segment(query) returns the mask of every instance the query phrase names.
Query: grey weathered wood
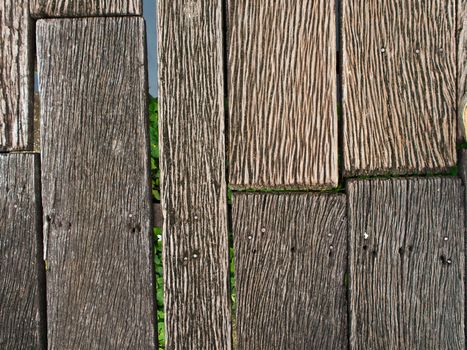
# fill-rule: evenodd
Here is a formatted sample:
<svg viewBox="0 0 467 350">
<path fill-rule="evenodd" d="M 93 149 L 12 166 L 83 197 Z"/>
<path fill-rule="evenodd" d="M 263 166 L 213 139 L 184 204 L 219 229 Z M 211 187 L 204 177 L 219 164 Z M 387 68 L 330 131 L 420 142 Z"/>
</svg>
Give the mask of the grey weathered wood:
<svg viewBox="0 0 467 350">
<path fill-rule="evenodd" d="M 238 349 L 348 349 L 346 288 L 344 284 L 344 276 L 347 266 L 347 240 L 346 199 L 344 195 L 282 194 L 234 194 L 232 215 L 235 252 L 235 265 L 237 300 L 237 327 Z"/>
<path fill-rule="evenodd" d="M 45 313 L 41 312 L 45 304 L 44 283 L 44 266 L 41 260 L 40 239 L 40 183 L 39 156 L 31 154 L 0 154 L 0 274 L 1 278 L 0 283 L 0 349 L 44 349 L 45 323 Z"/>
<path fill-rule="evenodd" d="M 455 142 L 456 138 L 456 0 L 425 0 L 416 2 L 403 0 L 386 0 L 365 2 L 352 0 L 344 0 L 342 7 L 343 95 L 344 159 L 345 173 L 349 175 L 361 174 L 408 173 L 419 173 L 431 171 L 441 171 L 456 164 Z"/>
<path fill-rule="evenodd" d="M 163 225 L 163 218 L 162 207 L 160 203 L 154 203 L 153 206 L 153 214 L 154 226 L 157 227 L 162 227 Z"/>
<path fill-rule="evenodd" d="M 246 0 L 228 0 L 228 69 L 229 113 L 229 182 L 235 188 L 302 188 L 313 189 L 337 186 L 338 181 L 338 122 L 337 113 L 335 0 L 306 1 L 302 0 L 283 0 L 262 4 Z"/>
<path fill-rule="evenodd" d="M 1 39 L 0 46 L 0 151 L 23 150 L 32 150 L 32 123 L 33 107 L 32 103 L 33 85 L 33 44 L 32 37 L 33 25 L 29 15 L 29 6 L 27 0 L 1 0 L 0 5 L 0 35 Z"/>
<path fill-rule="evenodd" d="M 74 17 L 97 16 L 128 15 L 142 15 L 142 0 L 53 0 L 30 0 L 31 15 L 34 17 Z"/>
<path fill-rule="evenodd" d="M 227 228 L 224 135 L 224 116 L 222 46 L 222 0 L 209 0 L 201 2 L 188 2 L 181 0 L 158 0 L 159 69 L 159 87 L 161 171 L 161 188 L 164 217 L 163 234 L 166 329 L 166 349 L 231 349 L 230 311 L 228 283 L 229 274 L 228 255 L 228 235 Z"/>
<path fill-rule="evenodd" d="M 136 17 L 128 18 L 105 18 L 40 20 L 37 25 L 37 36 L 41 105 L 42 189 L 45 244 L 45 257 L 47 261 L 48 339 L 50 349 L 149 349 L 155 346 L 154 303 L 152 255 L 152 231 L 148 160 L 147 97 L 144 20 Z"/>
<path fill-rule="evenodd" d="M 464 349 L 465 344 L 464 329 L 464 291 L 465 269 L 463 189 L 460 180 L 456 178 L 414 178 L 386 180 L 353 181 L 348 184 L 350 247 L 351 346 L 355 349 Z"/>
</svg>

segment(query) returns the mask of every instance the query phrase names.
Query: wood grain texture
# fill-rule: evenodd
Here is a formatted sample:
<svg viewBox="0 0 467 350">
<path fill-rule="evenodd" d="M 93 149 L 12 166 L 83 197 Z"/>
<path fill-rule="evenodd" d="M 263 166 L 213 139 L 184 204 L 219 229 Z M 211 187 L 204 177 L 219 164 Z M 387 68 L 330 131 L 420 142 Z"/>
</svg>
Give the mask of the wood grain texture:
<svg viewBox="0 0 467 350">
<path fill-rule="evenodd" d="M 152 255 L 152 209 L 150 200 L 147 110 L 147 85 L 145 69 L 145 39 L 143 18 L 106 18 L 39 20 L 37 26 L 37 36 L 41 103 L 42 193 L 44 214 L 45 258 L 48 262 L 47 283 L 49 349 L 152 349 L 155 345 L 155 324 Z"/>
<path fill-rule="evenodd" d="M 352 181 L 348 185 L 350 244 L 351 348 L 356 349 L 465 349 L 464 327 L 464 292 L 465 270 L 463 188 L 458 178 L 412 178 L 404 179 L 361 181 Z"/>
<path fill-rule="evenodd" d="M 222 9 L 220 0 L 208 0 L 201 2 L 189 2 L 181 0 L 158 0 L 159 67 L 159 138 L 161 157 L 161 189 L 164 218 L 163 233 L 163 248 L 165 295 L 165 333 L 167 349 L 231 349 L 230 296 L 228 287 L 229 271 L 224 136 L 224 115 L 222 49 Z"/>
<path fill-rule="evenodd" d="M 457 45 L 458 50 L 457 54 L 458 64 L 457 78 L 458 88 L 457 94 L 458 110 L 458 140 L 463 141 L 467 141 L 467 0 L 458 0 L 457 27 Z"/>
<path fill-rule="evenodd" d="M 319 0 L 315 1 L 283 0 L 265 4 L 249 0 L 228 0 L 227 4 L 228 10 L 228 80 L 229 104 L 229 181 L 234 188 L 291 188 L 314 189 L 337 186 L 338 181 L 338 125 L 337 113 L 335 1 Z"/>
<path fill-rule="evenodd" d="M 420 1 L 392 0 L 372 0 L 367 2 L 344 0 L 342 7 L 343 94 L 344 162 L 345 175 L 399 173 L 421 173 L 444 170 L 456 164 L 455 142 L 456 138 L 456 5 L 455 0 L 424 0 Z"/>
<path fill-rule="evenodd" d="M 30 10 L 32 16 L 37 18 L 52 17 L 77 17 L 127 15 L 142 15 L 142 0 L 52 0 L 30 0 Z"/>
<path fill-rule="evenodd" d="M 45 301 L 40 297 L 45 297 L 43 287 L 44 267 L 41 261 L 40 240 L 40 180 L 39 159 L 38 155 L 28 154 L 0 154 L 0 255 L 1 259 L 0 268 L 0 303 L 1 307 L 0 316 L 0 349 L 44 349 L 45 323 L 44 315 L 41 311 Z"/>
<path fill-rule="evenodd" d="M 346 289 L 344 285 L 344 276 L 347 266 L 347 238 L 346 199 L 344 195 L 282 194 L 234 194 L 232 215 L 235 252 L 235 263 L 237 302 L 237 327 L 238 349 L 266 350 L 271 349 L 348 349 Z"/>
<path fill-rule="evenodd" d="M 33 41 L 32 37 L 33 25 L 29 15 L 28 0 L 1 0 L 0 5 L 0 33 L 1 37 L 0 48 L 0 151 L 7 151 L 32 150 L 33 82 Z"/>
</svg>

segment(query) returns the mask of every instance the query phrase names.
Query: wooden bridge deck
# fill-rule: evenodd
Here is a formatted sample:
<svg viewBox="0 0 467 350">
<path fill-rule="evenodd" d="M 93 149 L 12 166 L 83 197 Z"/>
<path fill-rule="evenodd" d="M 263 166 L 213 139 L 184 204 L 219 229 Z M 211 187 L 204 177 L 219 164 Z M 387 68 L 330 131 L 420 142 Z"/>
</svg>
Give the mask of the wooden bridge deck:
<svg viewBox="0 0 467 350">
<path fill-rule="evenodd" d="M 163 220 L 165 349 L 465 349 L 465 250 L 467 158 L 464 114 L 467 104 L 467 0 L 373 0 L 364 2 L 353 0 L 280 0 L 267 4 L 249 0 L 205 1 L 158 0 L 159 84 L 159 129 L 162 211 L 154 211 L 150 194 L 146 38 L 145 29 L 141 0 L 93 1 L 4 0 L 0 5 L 0 280 L 0 349 L 149 349 L 157 347 L 152 230 L 155 221 Z M 40 105 L 40 153 L 34 145 L 34 55 L 38 66 Z M 235 286 L 229 283 L 234 266 Z M 235 310 L 230 299 L 235 287 Z"/>
</svg>

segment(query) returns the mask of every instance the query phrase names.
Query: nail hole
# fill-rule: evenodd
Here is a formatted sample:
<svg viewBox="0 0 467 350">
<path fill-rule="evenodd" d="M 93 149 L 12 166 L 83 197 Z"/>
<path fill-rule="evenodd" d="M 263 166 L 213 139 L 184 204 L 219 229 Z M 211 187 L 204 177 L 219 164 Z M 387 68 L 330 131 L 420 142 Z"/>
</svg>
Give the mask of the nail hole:
<svg viewBox="0 0 467 350">
<path fill-rule="evenodd" d="M 362 249 L 363 247 L 363 251 L 364 249 L 365 251 L 369 248 L 368 247 L 367 245 L 363 245 Z"/>
<path fill-rule="evenodd" d="M 291 250 L 291 252 L 295 252 L 295 247 L 292 247 Z"/>
<path fill-rule="evenodd" d="M 400 255 L 402 256 L 404 254 L 404 250 L 401 246 L 399 249 L 400 250 L 398 250 Z"/>
</svg>

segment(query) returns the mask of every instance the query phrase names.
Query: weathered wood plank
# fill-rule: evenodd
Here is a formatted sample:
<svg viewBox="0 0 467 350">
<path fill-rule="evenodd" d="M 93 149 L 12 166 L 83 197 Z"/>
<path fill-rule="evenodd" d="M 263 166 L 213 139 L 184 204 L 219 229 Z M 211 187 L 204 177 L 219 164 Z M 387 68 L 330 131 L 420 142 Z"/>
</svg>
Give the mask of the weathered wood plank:
<svg viewBox="0 0 467 350">
<path fill-rule="evenodd" d="M 343 87 L 344 166 L 346 174 L 421 173 L 431 171 L 441 171 L 456 164 L 455 142 L 456 138 L 456 0 L 426 0 L 414 2 L 403 0 L 374 0 L 367 2 L 344 0 L 342 17 Z"/>
<path fill-rule="evenodd" d="M 142 15 L 142 0 L 57 0 L 52 1 L 48 0 L 30 0 L 30 10 L 32 16 L 37 18 L 52 17 L 72 17 L 126 15 Z"/>
<path fill-rule="evenodd" d="M 465 279 L 464 216 L 461 181 L 456 178 L 413 178 L 402 179 L 363 181 L 351 181 L 348 186 L 350 243 L 351 346 L 355 349 L 464 349 L 465 344 L 464 329 L 464 283 Z"/>
<path fill-rule="evenodd" d="M 41 105 L 42 186 L 44 218 L 44 234 L 46 238 L 48 321 L 49 349 L 149 349 L 155 346 L 154 301 L 151 244 L 152 231 L 148 160 L 147 99 L 147 85 L 145 69 L 145 31 L 143 18 L 104 18 L 39 20 L 37 26 L 37 36 Z"/>
<path fill-rule="evenodd" d="M 0 52 L 0 151 L 25 150 L 32 150 L 33 82 L 33 42 L 32 37 L 33 25 L 29 15 L 29 6 L 27 0 L 2 0 L 0 4 L 0 33 L 1 37 Z"/>
<path fill-rule="evenodd" d="M 338 122 L 337 113 L 335 0 L 320 0 L 314 1 L 292 0 L 279 0 L 266 5 L 246 0 L 228 0 L 228 80 L 229 102 L 229 177 L 230 185 L 236 188 L 294 188 L 313 189 L 337 186 L 338 181 Z"/>
<path fill-rule="evenodd" d="M 346 199 L 344 195 L 282 194 L 234 194 L 232 215 L 235 250 L 235 263 L 237 302 L 237 327 L 238 349 L 348 349 L 346 288 L 344 284 L 344 276 L 347 266 L 347 240 Z"/>
<path fill-rule="evenodd" d="M 231 349 L 230 311 L 228 283 L 229 276 L 224 136 L 224 116 L 222 48 L 222 0 L 209 0 L 201 2 L 188 2 L 181 0 L 158 0 L 159 68 L 159 86 L 161 166 L 161 187 L 164 218 L 163 233 L 166 328 L 166 349 Z"/>
<path fill-rule="evenodd" d="M 462 141 L 467 141 L 467 0 L 458 0 L 457 28 L 458 60 L 458 70 L 457 74 L 458 90 L 458 127 L 458 139 Z"/>
<path fill-rule="evenodd" d="M 45 321 L 43 309 L 45 302 L 44 286 L 44 268 L 40 243 L 41 232 L 40 215 L 40 180 L 39 159 L 38 155 L 28 154 L 0 154 L 0 255 L 1 259 L 0 268 L 0 303 L 1 307 L 0 316 L 0 349 L 44 349 Z"/>
</svg>

